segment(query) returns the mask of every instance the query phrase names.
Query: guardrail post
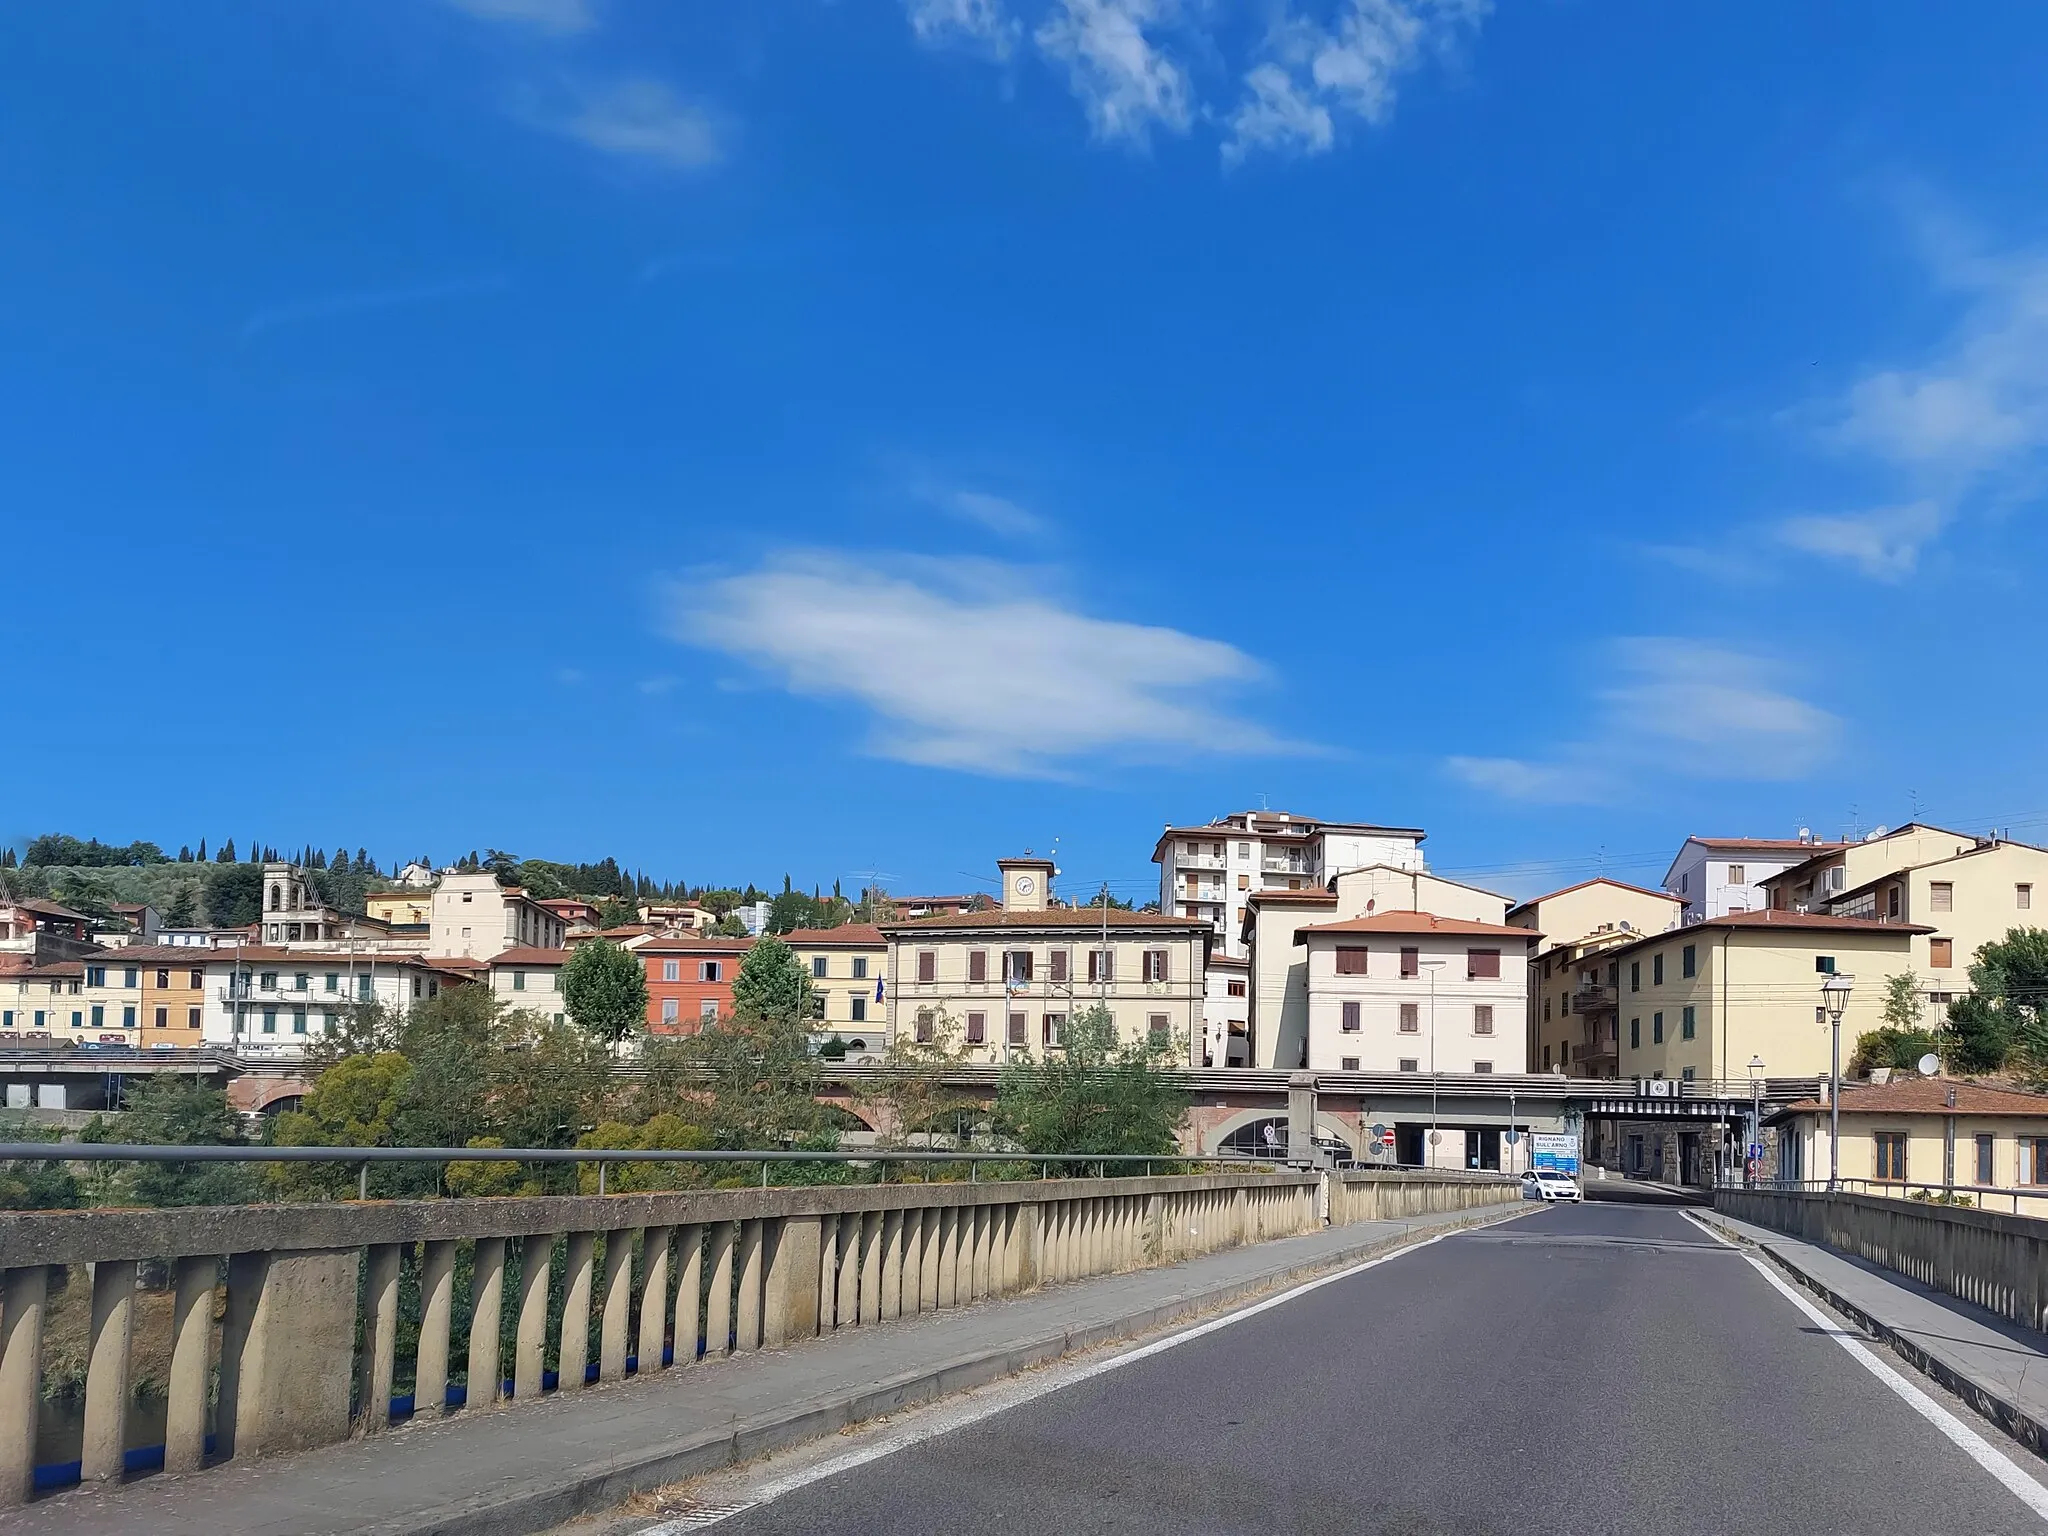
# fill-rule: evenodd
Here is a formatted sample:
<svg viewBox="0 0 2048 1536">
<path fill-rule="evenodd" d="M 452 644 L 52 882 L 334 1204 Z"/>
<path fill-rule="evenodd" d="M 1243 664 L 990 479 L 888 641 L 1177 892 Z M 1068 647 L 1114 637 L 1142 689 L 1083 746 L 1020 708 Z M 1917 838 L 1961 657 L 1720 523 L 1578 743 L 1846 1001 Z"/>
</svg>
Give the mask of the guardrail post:
<svg viewBox="0 0 2048 1536">
<path fill-rule="evenodd" d="M 397 1244 L 375 1244 L 368 1251 L 365 1322 L 360 1370 L 358 1433 L 373 1434 L 389 1426 L 390 1400 L 394 1381 L 400 1265 L 400 1252 Z"/>
<path fill-rule="evenodd" d="M 421 1244 L 421 1323 L 415 1363 L 414 1417 L 417 1422 L 445 1417 L 453 1314 L 455 1242 L 435 1239 Z"/>
<path fill-rule="evenodd" d="M 630 1315 L 632 1254 L 636 1232 L 632 1229 L 614 1229 L 605 1234 L 605 1254 L 602 1276 L 599 1379 L 602 1384 L 625 1380 Z"/>
<path fill-rule="evenodd" d="M 466 1407 L 469 1411 L 486 1411 L 498 1407 L 503 1396 L 503 1373 L 501 1357 L 501 1341 L 504 1275 L 507 1240 L 502 1237 L 477 1238 L 473 1248 L 472 1318 L 468 1349 Z"/>
<path fill-rule="evenodd" d="M 565 1247 L 565 1292 L 558 1349 L 558 1391 L 581 1391 L 586 1384 L 593 1282 L 595 1234 L 587 1230 L 569 1234 Z"/>
<path fill-rule="evenodd" d="M 166 1395 L 165 1471 L 175 1473 L 197 1471 L 204 1464 L 206 1425 L 212 1374 L 211 1350 L 214 1300 L 218 1281 L 219 1259 L 211 1255 L 181 1258 L 176 1262 L 171 1360 Z"/>
<path fill-rule="evenodd" d="M 776 1224 L 768 1262 L 764 1299 L 763 1344 L 770 1349 L 819 1334 L 819 1308 L 822 1224 L 818 1216 L 786 1216 Z"/>
<path fill-rule="evenodd" d="M 41 1386 L 42 1338 L 47 1296 L 47 1268 L 37 1265 L 7 1270 L 0 1280 L 0 1507 L 27 1503 L 32 1493 Z"/>
<path fill-rule="evenodd" d="M 215 1439 L 220 1453 L 240 1458 L 309 1448 L 349 1438 L 361 1250 L 350 1248 L 231 1254 Z"/>
</svg>

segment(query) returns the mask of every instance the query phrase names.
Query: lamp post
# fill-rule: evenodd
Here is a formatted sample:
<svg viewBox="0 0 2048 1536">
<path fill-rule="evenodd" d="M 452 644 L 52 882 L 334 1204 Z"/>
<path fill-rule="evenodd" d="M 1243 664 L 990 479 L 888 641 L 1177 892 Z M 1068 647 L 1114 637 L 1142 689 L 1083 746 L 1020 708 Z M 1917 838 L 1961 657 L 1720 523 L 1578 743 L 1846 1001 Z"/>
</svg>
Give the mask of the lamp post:
<svg viewBox="0 0 2048 1536">
<path fill-rule="evenodd" d="M 1849 999 L 1854 978 L 1852 973 L 1831 973 L 1822 986 L 1823 1007 L 1829 1018 L 1831 1031 L 1829 1193 L 1836 1193 L 1839 1181 L 1839 1152 L 1840 1038 L 1841 1020 Z"/>
<path fill-rule="evenodd" d="M 1425 1166 L 1434 1167 L 1440 1138 L 1438 1127 L 1438 1073 L 1436 1055 L 1435 1010 L 1437 972 L 1446 964 L 1443 959 L 1420 960 L 1419 965 L 1429 973 L 1430 990 L 1429 997 L 1429 1055 L 1432 1084 L 1432 1105 L 1431 1122 Z"/>
<path fill-rule="evenodd" d="M 1749 1144 L 1745 1149 L 1746 1182 L 1753 1185 L 1756 1181 L 1757 1170 L 1749 1149 L 1760 1144 L 1760 1102 L 1765 1070 L 1765 1064 L 1759 1055 L 1753 1055 L 1748 1064 L 1748 1071 L 1752 1092 L 1752 1113 L 1750 1125 Z"/>
</svg>

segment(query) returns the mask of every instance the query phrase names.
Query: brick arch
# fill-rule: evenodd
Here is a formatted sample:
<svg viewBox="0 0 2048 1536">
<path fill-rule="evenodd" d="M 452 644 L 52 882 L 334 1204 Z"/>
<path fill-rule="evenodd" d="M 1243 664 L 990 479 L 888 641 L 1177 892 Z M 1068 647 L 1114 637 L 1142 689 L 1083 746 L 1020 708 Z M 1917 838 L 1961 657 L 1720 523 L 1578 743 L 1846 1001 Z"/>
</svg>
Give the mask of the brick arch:
<svg viewBox="0 0 2048 1536">
<path fill-rule="evenodd" d="M 248 1075 L 236 1079 L 228 1085 L 229 1106 L 243 1114 L 270 1114 L 280 1112 L 283 1100 L 302 1098 L 312 1087 L 312 1081 L 296 1076 L 264 1076 Z"/>
<path fill-rule="evenodd" d="M 1200 1152 L 1212 1154 L 1217 1152 L 1226 1138 L 1237 1131 L 1263 1120 L 1274 1119 L 1286 1121 L 1286 1108 L 1284 1102 L 1243 1109 L 1225 1119 L 1203 1129 Z M 1360 1141 L 1357 1127 L 1347 1125 L 1333 1114 L 1319 1110 L 1316 1116 L 1316 1129 L 1352 1148 L 1355 1155 Z"/>
</svg>

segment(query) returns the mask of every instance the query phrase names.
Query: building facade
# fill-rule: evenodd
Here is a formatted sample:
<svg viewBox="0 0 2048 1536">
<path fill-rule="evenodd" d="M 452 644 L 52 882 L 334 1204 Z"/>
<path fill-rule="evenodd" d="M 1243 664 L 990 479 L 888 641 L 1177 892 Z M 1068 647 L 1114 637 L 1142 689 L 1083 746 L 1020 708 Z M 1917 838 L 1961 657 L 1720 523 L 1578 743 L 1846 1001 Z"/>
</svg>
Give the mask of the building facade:
<svg viewBox="0 0 2048 1536">
<path fill-rule="evenodd" d="M 1068 1019 L 1099 1004 L 1110 1011 L 1119 1040 L 1170 1043 L 1185 1061 L 1201 1049 L 1210 925 L 1208 921 L 1161 914 L 1055 905 L 1050 887 L 1056 871 L 1050 860 L 1027 858 L 998 860 L 1005 888 L 999 910 L 971 911 L 880 924 L 888 943 L 887 1022 L 893 1038 L 934 1041 L 949 1024 L 956 1044 L 971 1061 L 998 1062 L 1020 1055 L 1038 1057 L 1061 1049 Z"/>
<path fill-rule="evenodd" d="M 667 1035 L 694 1035 L 707 1024 L 731 1014 L 733 1007 L 733 981 L 754 940 L 701 938 L 693 935 L 642 936 L 630 950 L 641 962 L 649 993 L 647 1028 L 653 1033 Z"/>
<path fill-rule="evenodd" d="M 1838 1174 L 1844 1180 L 1869 1181 L 1876 1192 L 1976 1186 L 2012 1194 L 1972 1196 L 1973 1202 L 1991 1210 L 2015 1210 L 2021 1215 L 2048 1216 L 2048 1095 L 1945 1078 L 1908 1077 L 1881 1083 L 1847 1085 L 1841 1090 Z M 1776 1167 L 1781 1178 L 1814 1181 L 1830 1177 L 1831 1106 L 1822 1099 L 1805 1099 L 1784 1107 L 1765 1122 L 1776 1143 Z"/>
<path fill-rule="evenodd" d="M 485 959 L 514 946 L 562 948 L 568 927 L 561 917 L 518 887 L 501 887 L 495 875 L 485 872 L 444 874 L 433 891 L 428 954 Z"/>
<path fill-rule="evenodd" d="M 260 1055 L 297 1056 L 343 1021 L 350 1008 L 375 1002 L 392 1014 L 402 1014 L 418 1003 L 432 999 L 461 979 L 416 955 L 368 950 L 352 952 L 322 951 L 253 945 L 205 952 L 204 1044 Z"/>
<path fill-rule="evenodd" d="M 1601 958 L 1604 952 L 1643 935 L 1663 932 L 1677 926 L 1683 905 L 1678 897 L 1599 876 L 1511 907 L 1505 921 L 1546 935 L 1529 963 L 1526 1012 L 1527 1055 L 1532 1070 L 1560 1071 L 1569 1076 L 1607 1078 L 1619 1075 L 1618 995 L 1612 966 Z"/>
<path fill-rule="evenodd" d="M 1317 1071 L 1494 1073 L 1525 1071 L 1526 961 L 1541 936 L 1523 928 L 1412 911 L 1390 911 L 1301 929 L 1306 965 L 1308 1068 Z"/>
<path fill-rule="evenodd" d="M 1769 839 L 1697 836 L 1688 837 L 1664 875 L 1663 888 L 1682 903 L 1681 923 L 1695 923 L 1762 909 L 1769 904 L 1763 882 L 1775 875 L 1810 858 L 1817 851 L 1843 846 L 1806 835 L 1792 839 Z"/>
<path fill-rule="evenodd" d="M 561 971 L 571 953 L 568 949 L 516 946 L 499 952 L 488 961 L 484 975 L 495 999 L 507 1011 L 521 1009 L 535 1012 L 557 1024 L 567 1022 L 566 1004 L 561 988 Z"/>
<path fill-rule="evenodd" d="M 888 941 L 880 928 L 871 924 L 848 924 L 829 929 L 795 930 L 780 936 L 795 952 L 812 985 L 817 1034 L 823 1038 L 842 1038 L 851 1050 L 857 1038 L 863 1052 L 885 1043 L 886 984 Z"/>
</svg>

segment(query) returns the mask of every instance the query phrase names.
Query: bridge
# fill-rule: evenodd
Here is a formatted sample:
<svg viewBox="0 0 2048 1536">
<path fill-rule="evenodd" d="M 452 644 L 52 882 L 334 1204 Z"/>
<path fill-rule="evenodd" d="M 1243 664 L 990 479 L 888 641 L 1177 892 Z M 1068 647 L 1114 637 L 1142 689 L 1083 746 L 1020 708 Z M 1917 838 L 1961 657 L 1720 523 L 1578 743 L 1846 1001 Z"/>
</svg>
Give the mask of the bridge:
<svg viewBox="0 0 2048 1536">
<path fill-rule="evenodd" d="M 1711 1211 L 1613 1198 L 1577 1207 L 1531 1205 L 1512 1179 L 1482 1173 L 1271 1168 L 1138 1177 L 1015 1179 L 565 1197 L 0 1215 L 0 1489 L 19 1533 L 420 1532 L 675 1532 L 1066 1531 L 2035 1531 L 2048 1519 L 2039 1431 L 2048 1417 L 2048 1221 L 1824 1191 L 1723 1189 Z M 55 1440 L 37 1354 L 65 1311 L 83 1321 L 84 1412 Z M 144 1356 L 167 1396 L 153 1417 L 131 1390 Z"/>
</svg>

